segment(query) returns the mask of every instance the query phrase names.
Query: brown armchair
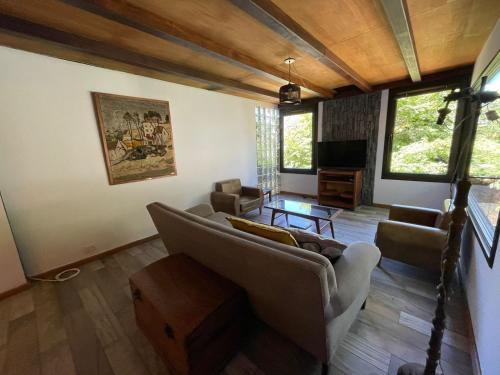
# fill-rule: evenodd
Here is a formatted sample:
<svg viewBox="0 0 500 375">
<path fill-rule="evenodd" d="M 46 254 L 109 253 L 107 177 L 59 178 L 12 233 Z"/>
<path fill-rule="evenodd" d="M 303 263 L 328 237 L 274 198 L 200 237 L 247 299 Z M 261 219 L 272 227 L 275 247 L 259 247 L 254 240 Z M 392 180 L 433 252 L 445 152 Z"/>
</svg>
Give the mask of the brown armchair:
<svg viewBox="0 0 500 375">
<path fill-rule="evenodd" d="M 262 213 L 263 199 L 263 193 L 261 189 L 256 187 L 241 186 L 241 182 L 240 179 L 231 179 L 218 182 L 215 183 L 215 191 L 211 193 L 211 203 L 215 211 L 221 211 L 235 216 L 239 216 L 244 213 L 251 211 L 258 208 L 260 213 Z"/>
<path fill-rule="evenodd" d="M 442 250 L 445 248 L 449 222 L 449 215 L 439 210 L 408 206 L 394 205 L 390 207 L 389 215 L 389 219 L 379 222 L 375 239 L 375 243 L 379 248 L 383 257 L 385 257 L 403 262 L 415 266 L 436 271 L 440 270 Z"/>
</svg>

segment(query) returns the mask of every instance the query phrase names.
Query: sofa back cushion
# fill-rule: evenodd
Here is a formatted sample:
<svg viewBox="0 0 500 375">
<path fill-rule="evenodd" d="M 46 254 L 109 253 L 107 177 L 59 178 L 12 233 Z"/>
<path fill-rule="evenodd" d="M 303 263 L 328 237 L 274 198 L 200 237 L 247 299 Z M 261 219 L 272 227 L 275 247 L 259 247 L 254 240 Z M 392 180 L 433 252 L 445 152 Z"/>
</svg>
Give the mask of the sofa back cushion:
<svg viewBox="0 0 500 375">
<path fill-rule="evenodd" d="M 230 194 L 234 194 L 241 195 L 241 183 L 240 179 L 232 179 L 228 180 L 222 181 L 216 183 L 216 191 L 222 192 Z"/>
<path fill-rule="evenodd" d="M 327 316 L 331 316 L 330 298 L 337 290 L 333 268 L 328 260 L 323 256 L 252 235 L 158 203 L 148 205 L 149 212 L 169 253 L 184 253 L 221 275 L 241 286 L 246 290 L 255 313 L 262 320 L 293 341 L 317 357 L 327 359 L 325 327 Z"/>
</svg>

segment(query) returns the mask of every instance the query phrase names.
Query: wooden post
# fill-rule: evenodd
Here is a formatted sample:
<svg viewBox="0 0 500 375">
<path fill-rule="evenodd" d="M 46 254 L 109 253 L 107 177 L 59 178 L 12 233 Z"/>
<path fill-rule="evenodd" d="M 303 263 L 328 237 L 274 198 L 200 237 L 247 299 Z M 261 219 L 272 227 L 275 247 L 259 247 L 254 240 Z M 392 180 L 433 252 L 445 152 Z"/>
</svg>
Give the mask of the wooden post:
<svg viewBox="0 0 500 375">
<path fill-rule="evenodd" d="M 450 222 L 446 246 L 442 254 L 441 269 L 441 276 L 438 288 L 437 303 L 431 336 L 427 353 L 428 355 L 425 367 L 419 364 L 412 363 L 404 365 L 398 369 L 398 375 L 435 375 L 438 362 L 440 361 L 442 340 L 446 324 L 445 306 L 449 290 L 455 271 L 457 262 L 459 257 L 462 231 L 466 220 L 466 211 L 468 195 L 471 184 L 469 180 L 466 179 L 456 182 L 456 190 L 451 213 L 451 222 Z"/>
</svg>

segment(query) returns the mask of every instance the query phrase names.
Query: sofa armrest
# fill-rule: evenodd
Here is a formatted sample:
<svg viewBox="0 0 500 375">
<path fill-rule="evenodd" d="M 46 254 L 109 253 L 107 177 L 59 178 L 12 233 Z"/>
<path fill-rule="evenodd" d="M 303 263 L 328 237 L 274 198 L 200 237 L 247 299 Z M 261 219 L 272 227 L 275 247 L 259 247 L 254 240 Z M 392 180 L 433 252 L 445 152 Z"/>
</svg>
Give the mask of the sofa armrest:
<svg viewBox="0 0 500 375">
<path fill-rule="evenodd" d="M 214 214 L 215 213 L 213 208 L 210 204 L 204 203 L 203 203 L 187 209 L 185 211 L 192 214 L 205 218 Z"/>
<path fill-rule="evenodd" d="M 239 216 L 240 212 L 240 208 L 239 197 L 237 194 L 230 194 L 222 192 L 212 192 L 210 197 L 212 206 L 216 212 L 224 212 L 232 215 Z"/>
<path fill-rule="evenodd" d="M 443 214 L 441 210 L 427 208 L 399 205 L 391 205 L 389 213 L 389 220 L 391 220 L 415 224 L 431 227 L 435 226 L 438 218 Z"/>
<path fill-rule="evenodd" d="M 261 189 L 257 187 L 242 186 L 242 195 L 247 196 L 263 197 L 262 189 Z"/>
<path fill-rule="evenodd" d="M 337 316 L 346 310 L 354 301 L 358 295 L 369 282 L 370 276 L 372 271 L 376 266 L 380 259 L 381 254 L 378 248 L 372 244 L 360 242 L 350 244 L 344 251 L 342 255 L 337 261 L 334 266 L 337 285 L 337 289 L 336 293 L 332 295 L 332 303 Z"/>
</svg>

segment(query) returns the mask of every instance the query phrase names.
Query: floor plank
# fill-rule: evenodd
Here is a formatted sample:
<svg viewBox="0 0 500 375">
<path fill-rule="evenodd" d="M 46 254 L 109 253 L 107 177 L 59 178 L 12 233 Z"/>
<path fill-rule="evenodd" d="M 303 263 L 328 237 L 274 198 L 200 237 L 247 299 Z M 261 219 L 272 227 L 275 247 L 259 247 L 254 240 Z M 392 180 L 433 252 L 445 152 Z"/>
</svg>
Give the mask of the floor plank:
<svg viewBox="0 0 500 375">
<path fill-rule="evenodd" d="M 379 369 L 386 373 L 388 371 L 391 358 L 391 354 L 383 349 L 373 345 L 350 331 L 346 336 L 341 345 L 344 348 L 353 354 L 364 360 Z"/>
<path fill-rule="evenodd" d="M 37 283 L 33 288 L 35 296 L 36 318 L 39 346 L 40 353 L 50 350 L 54 346 L 66 340 L 66 333 L 63 321 L 63 316 L 58 303 L 57 302 L 56 286 L 52 283 Z"/>
<path fill-rule="evenodd" d="M 133 273 L 168 254 L 161 240 L 156 239 L 82 266 L 79 277 L 63 283 L 35 283 L 32 289 L 0 301 L 0 374 L 111 375 L 131 374 L 148 375 L 170 375 L 162 360 L 136 325 L 128 278 Z M 335 353 L 334 362 L 330 367 L 330 375 L 397 374 L 397 368 L 406 362 L 425 363 L 431 321 L 435 309 L 437 275 L 392 261 L 383 259 L 382 268 L 376 268 L 372 275 L 372 285 L 365 310 L 360 312 L 346 338 Z M 222 371 L 222 375 L 252 375 L 275 374 L 320 375 L 322 365 L 313 357 L 263 323 L 257 322 L 250 339 Z M 461 288 L 455 280 L 451 297 L 447 305 L 448 329 L 442 348 L 442 365 L 446 374 L 469 375 L 472 370 L 468 347 L 465 300 Z M 362 206 L 354 211 L 344 211 L 334 221 L 336 239 L 348 244 L 354 241 L 373 242 L 378 222 L 387 217 L 387 209 Z M 265 208 L 261 216 L 257 211 L 247 214 L 247 218 L 260 222 L 270 223 L 271 211 Z M 332 236 L 327 226 L 322 234 Z M 277 224 L 285 225 L 284 218 L 279 218 Z M 289 197 L 298 201 L 302 198 Z"/>
<path fill-rule="evenodd" d="M 10 309 L 10 319 L 11 321 L 19 318 L 34 311 L 34 304 L 32 292 L 32 289 L 28 289 L 12 297 Z"/>
<path fill-rule="evenodd" d="M 432 328 L 432 323 L 419 318 L 403 311 L 401 311 L 400 314 L 399 324 L 408 327 L 426 335 L 430 336 Z M 446 329 L 443 337 L 443 341 L 447 344 L 468 353 L 469 345 L 467 337 L 448 330 Z"/>
<path fill-rule="evenodd" d="M 41 370 L 41 375 L 75 375 L 77 374 L 70 348 L 68 343 L 66 341 L 60 342 L 49 349 L 40 354 Z"/>
<path fill-rule="evenodd" d="M 10 322 L 9 326 L 8 341 L 6 348 L 6 354 L 4 367 L 2 375 L 23 375 L 40 374 L 40 365 L 35 313 L 32 312 L 28 314 L 24 314 L 20 317 Z"/>
</svg>

